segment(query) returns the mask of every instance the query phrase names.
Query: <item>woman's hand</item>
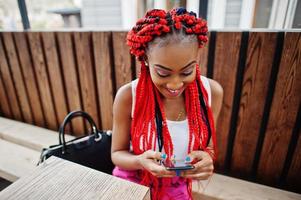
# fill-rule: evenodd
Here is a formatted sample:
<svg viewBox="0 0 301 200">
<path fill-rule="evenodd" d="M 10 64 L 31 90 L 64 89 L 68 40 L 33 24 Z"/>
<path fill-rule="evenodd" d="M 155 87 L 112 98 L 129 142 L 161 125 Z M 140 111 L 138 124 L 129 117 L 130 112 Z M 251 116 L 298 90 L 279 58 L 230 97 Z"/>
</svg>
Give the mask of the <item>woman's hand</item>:
<svg viewBox="0 0 301 200">
<path fill-rule="evenodd" d="M 194 151 L 190 153 L 190 154 L 186 157 L 191 159 L 186 159 L 186 161 L 191 160 L 194 166 L 194 169 L 190 170 L 183 171 L 181 172 L 181 176 L 187 178 L 191 178 L 197 180 L 206 180 L 211 176 L 212 176 L 214 168 L 213 161 L 212 157 L 207 152 L 199 150 L 200 151 Z"/>
<path fill-rule="evenodd" d="M 160 152 L 156 152 L 152 150 L 149 150 L 138 156 L 138 161 L 141 166 L 146 170 L 148 171 L 153 175 L 157 177 L 172 177 L 176 176 L 176 173 L 174 171 L 170 171 L 166 170 L 164 166 L 159 163 L 158 161 L 162 160 L 162 155 Z"/>
</svg>

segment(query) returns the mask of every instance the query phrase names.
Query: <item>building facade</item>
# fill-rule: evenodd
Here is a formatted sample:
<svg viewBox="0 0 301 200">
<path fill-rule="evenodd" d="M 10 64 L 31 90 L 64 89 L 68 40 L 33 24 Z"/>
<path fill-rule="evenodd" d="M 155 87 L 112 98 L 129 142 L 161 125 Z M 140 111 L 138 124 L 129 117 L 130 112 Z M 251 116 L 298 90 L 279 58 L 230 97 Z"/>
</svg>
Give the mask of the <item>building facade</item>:
<svg viewBox="0 0 301 200">
<path fill-rule="evenodd" d="M 301 1 L 295 0 L 112 0 L 108 1 L 104 0 L 82 0 L 82 22 L 84 28 L 93 28 L 95 27 L 103 29 L 117 29 L 126 30 L 130 29 L 138 18 L 142 17 L 145 11 L 153 8 L 168 9 L 181 6 L 195 12 L 203 18 L 207 19 L 209 28 L 212 29 L 250 29 L 255 28 L 278 29 L 284 29 L 301 28 L 300 16 L 301 10 Z"/>
</svg>

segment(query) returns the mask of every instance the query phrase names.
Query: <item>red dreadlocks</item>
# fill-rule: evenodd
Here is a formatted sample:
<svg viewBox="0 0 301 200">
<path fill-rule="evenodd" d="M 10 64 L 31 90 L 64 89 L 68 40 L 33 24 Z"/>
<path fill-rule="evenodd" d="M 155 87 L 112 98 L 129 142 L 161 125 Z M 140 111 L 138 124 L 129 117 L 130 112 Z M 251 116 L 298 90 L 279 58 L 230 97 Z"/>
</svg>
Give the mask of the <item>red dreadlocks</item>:
<svg viewBox="0 0 301 200">
<path fill-rule="evenodd" d="M 168 129 L 162 102 L 158 91 L 153 84 L 150 75 L 148 67 L 145 65 L 146 49 L 151 41 L 158 37 L 183 29 L 187 35 L 192 34 L 196 35 L 201 49 L 207 41 L 207 34 L 208 30 L 206 21 L 196 17 L 195 13 L 189 12 L 182 8 L 167 11 L 155 9 L 147 12 L 144 18 L 138 20 L 135 27 L 127 34 L 127 43 L 130 47 L 130 52 L 138 58 L 141 62 L 141 72 L 136 91 L 136 100 L 131 128 L 131 138 L 134 154 L 140 154 L 149 149 L 155 149 L 156 145 L 156 134 L 155 115 L 156 99 L 158 103 L 163 121 L 162 131 L 164 152 L 170 157 L 173 153 L 173 144 Z M 196 80 L 187 86 L 185 93 L 185 100 L 187 115 L 189 126 L 189 146 L 188 153 L 193 150 L 205 150 L 212 135 L 214 149 L 216 146 L 215 132 L 212 112 L 208 102 L 208 96 L 200 78 L 200 71 L 198 66 L 196 66 L 197 71 Z M 142 184 L 147 185 L 153 184 L 154 191 L 158 193 L 158 179 L 154 177 L 149 173 L 144 170 Z M 199 94 L 205 100 L 200 103 Z M 189 191 L 191 194 L 191 181 L 189 181 Z"/>
</svg>

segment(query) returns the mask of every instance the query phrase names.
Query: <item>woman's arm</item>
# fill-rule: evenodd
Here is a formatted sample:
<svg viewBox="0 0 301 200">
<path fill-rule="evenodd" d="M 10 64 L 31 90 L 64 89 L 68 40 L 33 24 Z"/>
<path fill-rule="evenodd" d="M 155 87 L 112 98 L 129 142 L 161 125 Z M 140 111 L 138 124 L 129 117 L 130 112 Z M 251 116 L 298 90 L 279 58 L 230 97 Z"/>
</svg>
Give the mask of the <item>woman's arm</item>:
<svg viewBox="0 0 301 200">
<path fill-rule="evenodd" d="M 216 81 L 208 78 L 210 86 L 211 92 L 211 107 L 213 115 L 214 123 L 216 129 L 216 127 L 219 115 L 221 110 L 223 99 L 223 89 L 221 85 Z M 213 150 L 212 138 L 211 137 L 208 147 L 211 148 Z"/>
<path fill-rule="evenodd" d="M 129 152 L 130 144 L 130 136 L 131 116 L 132 102 L 131 85 L 130 83 L 121 87 L 118 91 L 115 98 L 113 106 L 113 123 L 112 146 L 112 150 L 111 148 L 112 156 L 112 160 L 115 165 L 127 170 L 135 170 L 143 168 L 139 163 L 138 156 L 133 154 Z"/>
<path fill-rule="evenodd" d="M 221 110 L 223 99 L 223 89 L 221 85 L 216 81 L 208 78 L 211 90 L 212 99 L 211 106 L 213 114 L 215 125 L 215 127 Z"/>
</svg>

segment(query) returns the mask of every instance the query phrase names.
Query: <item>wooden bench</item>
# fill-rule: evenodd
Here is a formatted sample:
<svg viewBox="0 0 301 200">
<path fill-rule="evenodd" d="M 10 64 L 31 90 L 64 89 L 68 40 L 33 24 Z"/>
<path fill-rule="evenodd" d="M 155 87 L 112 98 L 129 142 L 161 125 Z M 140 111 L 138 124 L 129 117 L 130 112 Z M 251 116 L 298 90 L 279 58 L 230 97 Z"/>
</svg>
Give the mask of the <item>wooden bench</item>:
<svg viewBox="0 0 301 200">
<path fill-rule="evenodd" d="M 43 147 L 47 147 L 54 144 L 58 144 L 58 133 L 54 131 L 49 130 L 28 124 L 0 117 L 0 177 L 8 180 L 12 182 L 16 181 L 20 177 L 32 171 L 35 167 L 39 159 L 40 153 Z M 72 136 L 67 136 L 66 139 L 69 140 L 73 138 Z"/>
<path fill-rule="evenodd" d="M 1 177 L 8 180 L 12 182 L 16 181 L 18 178 L 32 171 L 37 163 L 39 156 L 39 152 L 7 141 L 1 139 L 0 142 L 0 176 Z"/>
<path fill-rule="evenodd" d="M 35 168 L 39 158 L 42 147 L 47 147 L 58 142 L 58 136 L 57 132 L 53 131 L 16 121 L 0 117 L 0 176 L 8 180 L 13 182 L 18 179 L 18 178 L 30 173 Z M 204 191 L 203 190 L 197 191 L 197 184 L 193 183 L 194 199 L 204 199 L 208 200 L 227 199 L 267 199 L 271 200 L 276 199 L 286 200 L 301 199 L 301 195 L 294 193 L 246 181 L 218 174 L 214 174 L 212 177 Z M 72 139 L 72 136 L 67 136 L 67 140 Z M 204 180 L 203 185 L 207 184 Z"/>
<path fill-rule="evenodd" d="M 233 200 L 237 199 L 242 200 L 240 199 L 247 200 L 251 199 L 254 200 L 301 200 L 301 194 L 294 193 L 263 185 L 246 181 L 239 179 L 218 174 L 215 173 L 212 177 L 204 191 L 197 192 L 197 185 L 193 183 L 194 199 L 197 200 L 213 200 L 226 199 Z"/>
</svg>

